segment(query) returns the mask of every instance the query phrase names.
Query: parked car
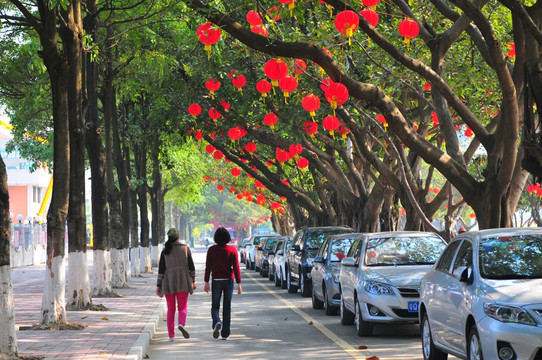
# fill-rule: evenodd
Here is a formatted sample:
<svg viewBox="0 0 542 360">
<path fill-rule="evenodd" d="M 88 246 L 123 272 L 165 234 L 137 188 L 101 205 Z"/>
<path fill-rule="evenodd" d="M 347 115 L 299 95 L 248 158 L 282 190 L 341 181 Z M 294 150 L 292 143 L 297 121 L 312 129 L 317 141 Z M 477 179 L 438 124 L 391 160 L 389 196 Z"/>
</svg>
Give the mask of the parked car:
<svg viewBox="0 0 542 360">
<path fill-rule="evenodd" d="M 330 235 L 326 236 L 323 244 L 314 259 L 313 266 L 311 273 L 312 283 L 312 305 L 314 309 L 325 309 L 326 315 L 332 315 L 336 314 L 340 304 L 340 297 L 339 280 L 341 261 L 345 257 L 356 238 L 355 233 L 348 233 L 339 235 Z"/>
<path fill-rule="evenodd" d="M 354 233 L 353 229 L 348 227 L 336 226 L 327 226 L 325 227 L 302 227 L 295 233 L 286 261 L 287 288 L 289 293 L 295 293 L 299 288 L 303 297 L 310 297 L 312 292 L 311 283 L 311 272 L 313 264 L 313 259 L 323 242 L 326 235 L 329 234 Z"/>
<path fill-rule="evenodd" d="M 244 249 L 245 249 L 250 240 L 250 238 L 246 238 L 242 240 L 239 245 L 239 251 L 240 261 L 241 263 L 245 263 L 245 253 Z"/>
<path fill-rule="evenodd" d="M 256 251 L 255 261 L 256 267 L 260 273 L 261 277 L 267 277 L 269 269 L 269 260 L 268 262 L 269 255 L 273 250 L 276 243 L 279 238 L 278 236 L 266 237 L 268 238 L 263 239 Z"/>
<path fill-rule="evenodd" d="M 419 316 L 421 328 L 424 359 L 446 359 L 448 354 L 467 359 L 533 360 L 542 359 L 542 228 L 505 228 L 461 233 L 447 247 L 435 265 L 422 279 Z"/>
<path fill-rule="evenodd" d="M 274 280 L 275 286 L 280 287 L 283 289 L 287 289 L 286 272 L 286 255 L 288 252 L 292 241 L 292 237 L 288 237 L 286 241 L 282 245 L 276 249 L 273 261 L 274 263 Z"/>
<path fill-rule="evenodd" d="M 291 240 L 291 237 L 287 236 L 282 236 L 284 237 L 277 238 L 277 240 L 275 243 L 271 252 L 269 252 L 268 257 L 269 268 L 268 271 L 268 278 L 270 281 L 274 281 L 275 275 L 275 257 L 278 251 L 283 248 L 284 242 Z"/>
<path fill-rule="evenodd" d="M 418 322 L 419 286 L 421 279 L 436 261 L 446 246 L 445 240 L 433 233 L 404 231 L 406 232 L 389 232 L 358 234 L 359 240 L 352 246 L 347 257 L 342 260 L 339 280 L 341 293 L 340 310 L 341 320 L 343 324 L 355 323 L 358 336 L 372 336 L 373 323 L 413 323 Z"/>
<path fill-rule="evenodd" d="M 255 260 L 256 250 L 260 243 L 263 239 L 272 236 L 281 236 L 274 233 L 270 233 L 266 234 L 253 235 L 250 240 L 245 249 L 246 269 L 250 269 L 254 270 L 259 271 L 259 267 L 257 270 L 256 267 Z"/>
</svg>

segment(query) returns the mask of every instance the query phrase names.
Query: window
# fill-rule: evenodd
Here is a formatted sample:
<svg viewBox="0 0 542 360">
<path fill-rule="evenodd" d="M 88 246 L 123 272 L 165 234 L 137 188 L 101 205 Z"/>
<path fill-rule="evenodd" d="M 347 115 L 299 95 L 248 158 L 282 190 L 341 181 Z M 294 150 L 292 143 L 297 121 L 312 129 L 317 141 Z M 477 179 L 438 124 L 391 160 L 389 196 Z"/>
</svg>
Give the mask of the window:
<svg viewBox="0 0 542 360">
<path fill-rule="evenodd" d="M 349 238 L 345 239 L 337 239 L 332 242 L 331 247 L 331 254 L 330 261 L 333 262 L 340 262 L 346 255 L 350 249 L 355 240 L 354 238 Z"/>
<path fill-rule="evenodd" d="M 41 192 L 42 189 L 39 187 L 33 186 L 33 202 L 38 203 L 40 203 L 42 199 Z"/>
<path fill-rule="evenodd" d="M 436 267 L 436 269 L 440 270 L 444 272 L 449 272 L 451 264 L 453 260 L 453 258 L 458 247 L 462 240 L 456 240 L 448 245 L 448 246 L 444 251 L 440 258 Z"/>
<path fill-rule="evenodd" d="M 465 240 L 461 246 L 459 250 L 454 264 L 452 274 L 459 267 L 468 267 L 472 268 L 473 260 L 473 249 L 472 245 L 469 241 Z"/>
</svg>

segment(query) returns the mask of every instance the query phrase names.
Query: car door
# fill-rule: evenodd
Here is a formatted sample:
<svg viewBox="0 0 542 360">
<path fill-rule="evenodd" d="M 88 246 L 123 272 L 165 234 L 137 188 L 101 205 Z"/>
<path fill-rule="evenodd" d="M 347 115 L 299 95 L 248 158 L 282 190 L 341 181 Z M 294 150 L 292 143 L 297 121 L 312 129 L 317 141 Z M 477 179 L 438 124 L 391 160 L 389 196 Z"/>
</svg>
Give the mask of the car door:
<svg viewBox="0 0 542 360">
<path fill-rule="evenodd" d="M 326 239 L 315 257 L 323 257 L 324 262 L 313 262 L 313 268 L 311 272 L 312 281 L 313 285 L 313 289 L 318 299 L 323 299 L 324 295 L 322 289 L 324 288 L 321 286 L 324 277 L 326 264 L 327 263 L 329 238 Z"/>
<path fill-rule="evenodd" d="M 342 300 L 346 308 L 352 312 L 354 312 L 354 292 L 357 281 L 358 276 L 357 274 L 360 262 L 361 249 L 363 245 L 363 239 L 358 237 L 355 241 L 349 251 L 346 258 L 353 258 L 356 266 L 347 266 L 341 265 L 340 276 L 339 278 L 341 293 Z"/>
<path fill-rule="evenodd" d="M 304 228 L 296 233 L 292 242 L 288 256 L 288 271 L 290 274 L 292 281 L 297 282 L 299 278 L 298 270 L 301 253 L 301 243 L 305 233 Z"/>
<path fill-rule="evenodd" d="M 431 277 L 427 279 L 427 283 L 425 293 L 429 294 L 426 301 L 427 312 L 430 322 L 431 329 L 435 342 L 450 346 L 451 341 L 451 337 L 448 331 L 448 327 L 454 314 L 450 312 L 447 306 L 449 300 L 448 285 L 453 277 L 451 273 L 451 267 L 456 254 L 462 240 L 455 240 L 449 244 L 439 259 L 435 267 L 435 271 L 431 272 Z"/>
</svg>

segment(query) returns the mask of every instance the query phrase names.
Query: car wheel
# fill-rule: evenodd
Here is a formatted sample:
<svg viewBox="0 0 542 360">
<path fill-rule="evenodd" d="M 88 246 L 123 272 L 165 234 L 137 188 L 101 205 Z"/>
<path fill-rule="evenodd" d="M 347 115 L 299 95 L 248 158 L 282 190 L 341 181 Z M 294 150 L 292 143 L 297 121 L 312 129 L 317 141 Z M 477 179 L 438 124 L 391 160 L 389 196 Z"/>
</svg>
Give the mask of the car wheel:
<svg viewBox="0 0 542 360">
<path fill-rule="evenodd" d="M 273 270 L 272 272 L 271 268 L 271 266 L 268 271 L 268 280 L 270 281 L 274 281 L 274 275 L 275 271 Z"/>
<path fill-rule="evenodd" d="M 280 281 L 280 285 L 282 289 L 287 289 L 287 283 L 286 278 L 285 280 L 282 276 L 282 270 L 279 270 Z"/>
<path fill-rule="evenodd" d="M 324 303 L 316 297 L 315 291 L 313 286 L 312 295 L 312 305 L 313 309 L 321 309 L 324 307 Z"/>
<path fill-rule="evenodd" d="M 345 308 L 344 302 L 342 298 L 342 296 L 339 309 L 341 322 L 342 325 L 351 325 L 354 323 L 355 317 L 353 313 Z"/>
<path fill-rule="evenodd" d="M 290 273 L 291 272 L 287 271 L 287 287 L 288 293 L 296 293 L 298 289 L 299 288 L 291 283 L 291 278 Z"/>
<path fill-rule="evenodd" d="M 361 337 L 365 337 L 372 336 L 373 328 L 373 327 L 372 323 L 365 321 L 362 316 L 361 309 L 360 304 L 359 306 L 359 302 L 356 298 L 355 303 L 355 323 L 357 335 Z"/>
<path fill-rule="evenodd" d="M 304 276 L 304 272 L 300 269 L 299 278 L 300 284 L 300 288 L 302 297 L 310 297 L 312 293 L 312 284 L 306 280 Z"/>
<path fill-rule="evenodd" d="M 250 262 L 250 268 L 251 270 L 255 270 L 255 263 L 251 261 Z"/>
<path fill-rule="evenodd" d="M 436 348 L 433 342 L 431 332 L 429 321 L 427 314 L 424 314 L 422 319 L 421 328 L 421 332 L 422 348 L 423 352 L 424 360 L 446 360 L 448 357 L 448 355 Z"/>
<path fill-rule="evenodd" d="M 328 295 L 326 287 L 324 285 L 323 289 L 324 299 L 324 306 L 325 314 L 330 316 L 332 315 L 336 315 L 337 313 L 337 308 L 331 305 L 330 304 Z"/>
<path fill-rule="evenodd" d="M 260 267 L 255 264 L 254 270 L 256 271 L 254 272 L 260 272 Z"/>
<path fill-rule="evenodd" d="M 480 340 L 476 327 L 476 325 L 473 325 L 470 330 L 469 332 L 468 343 L 468 360 L 483 360 L 483 356 L 481 346 Z"/>
<path fill-rule="evenodd" d="M 281 279 L 278 277 L 280 276 L 277 272 L 277 270 L 275 270 L 274 273 L 274 283 L 276 287 L 280 287 L 281 285 Z"/>
<path fill-rule="evenodd" d="M 248 271 L 250 268 L 250 260 L 247 259 L 245 262 L 245 266 Z"/>
</svg>

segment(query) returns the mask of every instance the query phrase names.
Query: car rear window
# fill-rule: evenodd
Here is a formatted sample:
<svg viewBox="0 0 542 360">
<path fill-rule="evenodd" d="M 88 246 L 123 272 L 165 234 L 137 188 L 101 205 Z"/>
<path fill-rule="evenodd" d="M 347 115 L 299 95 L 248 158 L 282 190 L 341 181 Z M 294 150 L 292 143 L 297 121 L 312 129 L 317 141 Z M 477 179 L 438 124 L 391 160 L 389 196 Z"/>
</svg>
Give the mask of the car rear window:
<svg viewBox="0 0 542 360">
<path fill-rule="evenodd" d="M 319 249 L 323 243 L 326 235 L 333 234 L 339 234 L 352 232 L 352 230 L 339 228 L 335 229 L 318 229 L 307 233 L 305 240 L 304 247 L 306 250 L 315 249 Z"/>
</svg>

